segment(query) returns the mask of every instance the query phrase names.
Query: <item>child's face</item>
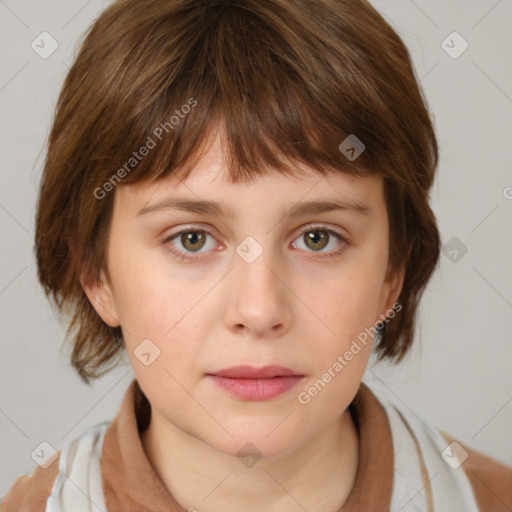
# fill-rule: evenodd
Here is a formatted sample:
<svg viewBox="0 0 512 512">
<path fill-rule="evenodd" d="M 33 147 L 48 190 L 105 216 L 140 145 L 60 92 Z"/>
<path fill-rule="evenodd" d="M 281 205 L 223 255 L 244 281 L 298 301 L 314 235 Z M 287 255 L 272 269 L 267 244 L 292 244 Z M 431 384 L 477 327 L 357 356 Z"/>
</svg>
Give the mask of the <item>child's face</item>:
<svg viewBox="0 0 512 512">
<path fill-rule="evenodd" d="M 94 306 L 107 324 L 121 326 L 135 376 L 153 407 L 152 421 L 181 430 L 232 456 L 249 441 L 265 455 L 282 455 L 306 443 L 342 414 L 356 393 L 371 350 L 371 336 L 355 350 L 353 340 L 387 314 L 399 295 L 401 279 L 386 280 L 389 228 L 381 177 L 355 178 L 339 173 L 322 178 L 317 172 L 295 179 L 275 174 L 248 185 L 231 185 L 226 181 L 219 138 L 184 183 L 171 176 L 158 182 L 117 187 L 108 245 L 109 284 L 87 290 Z M 286 367 L 302 377 L 288 379 L 289 388 L 281 392 L 276 378 L 261 387 L 262 395 L 255 396 L 254 387 L 240 385 L 238 396 L 218 385 L 218 378 L 207 375 L 239 365 Z M 173 198 L 214 201 L 234 211 L 233 218 L 166 208 L 151 208 Z M 371 209 L 371 213 L 341 210 L 286 217 L 286 213 L 303 203 L 321 200 L 359 202 Z M 332 230 L 351 242 L 340 253 L 329 258 L 345 244 L 321 229 Z M 164 242 L 183 229 L 191 234 Z M 196 259 L 182 261 L 175 255 L 182 252 Z M 316 392 L 307 390 L 320 379 Z M 343 356 L 352 347 L 352 358 Z M 195 230 L 208 231 L 202 237 Z"/>
</svg>

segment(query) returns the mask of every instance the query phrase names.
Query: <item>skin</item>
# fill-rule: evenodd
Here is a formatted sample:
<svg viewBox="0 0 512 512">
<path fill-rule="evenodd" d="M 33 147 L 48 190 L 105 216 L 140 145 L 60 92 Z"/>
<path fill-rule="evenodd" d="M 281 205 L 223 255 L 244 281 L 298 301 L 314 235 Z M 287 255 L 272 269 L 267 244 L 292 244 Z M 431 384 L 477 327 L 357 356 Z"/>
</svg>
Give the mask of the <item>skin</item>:
<svg viewBox="0 0 512 512">
<path fill-rule="evenodd" d="M 400 293 L 403 275 L 387 275 L 389 228 L 381 176 L 354 177 L 334 172 L 323 178 L 317 171 L 301 166 L 308 173 L 297 178 L 275 174 L 259 178 L 253 184 L 233 185 L 227 181 L 220 133 L 185 182 L 171 175 L 158 181 L 117 186 L 107 247 L 108 278 L 83 287 L 105 323 L 122 327 L 128 355 L 137 380 L 152 406 L 151 423 L 141 440 L 148 457 L 174 498 L 186 509 L 193 507 L 201 511 L 338 511 L 353 488 L 358 464 L 358 433 L 348 409 L 357 391 L 370 355 L 371 341 L 305 406 L 297 395 L 311 386 L 348 349 L 356 336 L 388 314 Z M 256 366 L 283 365 L 305 376 L 296 387 L 272 399 L 258 402 L 232 397 L 213 383 L 206 373 L 243 364 Z M 165 199 L 175 197 L 216 200 L 236 210 L 234 218 L 159 208 L 139 216 L 138 211 Z M 368 216 L 345 209 L 288 218 L 282 216 L 296 203 L 321 199 L 357 200 L 373 210 Z M 247 236 L 253 237 L 264 252 L 250 264 L 236 253 L 236 248 Z M 160 355 L 146 367 L 133 352 L 145 338 L 160 349 Z M 326 246 L 307 244 L 303 235 L 327 228 L 340 234 L 349 244 L 330 235 Z M 208 230 L 205 240 L 185 247 L 179 236 L 172 241 L 164 241 L 181 230 Z M 237 456 L 237 452 L 250 441 L 263 457 L 249 468 Z M 182 261 L 168 249 L 197 256 L 195 260 Z M 310 229 L 311 222 L 325 227 Z M 327 256 L 344 247 L 340 255 Z"/>
</svg>

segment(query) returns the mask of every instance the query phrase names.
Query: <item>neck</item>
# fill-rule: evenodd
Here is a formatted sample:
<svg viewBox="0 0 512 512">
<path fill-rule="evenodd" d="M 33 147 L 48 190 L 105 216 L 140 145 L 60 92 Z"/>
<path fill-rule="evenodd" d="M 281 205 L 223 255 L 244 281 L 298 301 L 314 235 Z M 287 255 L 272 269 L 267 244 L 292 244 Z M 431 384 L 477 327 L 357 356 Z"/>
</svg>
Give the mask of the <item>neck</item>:
<svg viewBox="0 0 512 512">
<path fill-rule="evenodd" d="M 226 512 L 243 510 L 247 512 L 258 511 L 278 512 L 307 510 L 311 512 L 338 512 L 346 501 L 354 485 L 359 457 L 359 444 L 358 433 L 348 408 L 342 415 L 302 446 L 284 456 L 272 458 L 263 458 L 251 467 L 245 467 L 238 458 L 223 453 L 166 421 L 156 420 L 153 414 L 148 428 L 142 434 L 142 443 L 149 460 L 175 500 L 187 510 L 206 512 L 222 510 Z"/>
</svg>

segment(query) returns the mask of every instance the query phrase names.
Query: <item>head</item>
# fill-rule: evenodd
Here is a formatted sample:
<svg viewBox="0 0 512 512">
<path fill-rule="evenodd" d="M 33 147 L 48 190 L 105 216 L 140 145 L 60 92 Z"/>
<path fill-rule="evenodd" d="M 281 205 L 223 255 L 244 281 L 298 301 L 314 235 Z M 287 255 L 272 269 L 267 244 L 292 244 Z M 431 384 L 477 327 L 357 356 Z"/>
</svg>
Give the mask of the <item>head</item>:
<svg viewBox="0 0 512 512">
<path fill-rule="evenodd" d="M 439 154 L 431 120 L 406 47 L 390 25 L 365 1 L 323 0 L 319 2 L 271 0 L 213 1 L 126 0 L 113 3 L 96 21 L 85 38 L 62 89 L 49 141 L 37 212 L 36 248 L 40 282 L 68 320 L 73 365 L 86 383 L 114 367 L 125 351 L 154 413 L 213 445 L 233 454 L 247 438 L 268 454 L 292 449 L 342 413 L 355 395 L 372 348 L 380 358 L 400 362 L 412 345 L 418 302 L 439 258 L 439 233 L 428 201 Z M 221 392 L 207 376 L 226 367 L 245 365 L 283 365 L 304 377 L 293 390 L 257 403 Z M 296 407 L 297 413 L 277 435 L 265 437 L 281 416 L 285 403 Z M 202 404 L 212 404 L 222 429 L 191 399 L 189 392 Z M 336 202 L 343 207 L 312 206 L 312 202 Z"/>
</svg>

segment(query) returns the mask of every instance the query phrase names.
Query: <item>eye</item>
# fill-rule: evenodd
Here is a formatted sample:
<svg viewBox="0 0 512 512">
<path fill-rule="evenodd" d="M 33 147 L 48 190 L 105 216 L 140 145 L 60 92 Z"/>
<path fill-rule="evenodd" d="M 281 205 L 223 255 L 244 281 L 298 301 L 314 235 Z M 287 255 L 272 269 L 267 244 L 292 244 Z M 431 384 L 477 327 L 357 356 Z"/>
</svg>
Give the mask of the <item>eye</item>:
<svg viewBox="0 0 512 512">
<path fill-rule="evenodd" d="M 342 235 L 322 225 L 310 225 L 303 230 L 300 236 L 293 241 L 292 246 L 305 251 L 314 257 L 318 256 L 324 258 L 336 256 L 340 255 L 350 244 Z M 163 245 L 175 256 L 182 261 L 186 260 L 193 261 L 201 258 L 200 254 L 216 249 L 217 245 L 215 238 L 209 232 L 202 229 L 196 229 L 188 228 L 180 231 L 169 236 L 162 241 Z M 210 237 L 210 243 L 207 242 Z"/>
<path fill-rule="evenodd" d="M 326 252 L 325 256 L 335 256 L 340 254 L 345 249 L 348 244 L 348 242 L 342 235 L 323 226 L 308 226 L 306 230 L 292 243 L 293 247 L 297 248 L 304 249 L 308 252 L 318 253 L 322 254 Z M 299 240 L 299 244 L 295 242 Z M 329 245 L 331 245 L 331 249 L 329 249 Z"/>
<path fill-rule="evenodd" d="M 189 229 L 187 230 L 183 230 L 166 238 L 163 242 L 174 254 L 183 259 L 194 258 L 193 254 L 207 251 L 215 248 L 216 244 L 214 239 L 211 234 L 206 231 L 197 229 Z M 207 238 L 208 237 L 213 241 L 208 248 Z M 201 250 L 206 247 L 204 251 Z"/>
</svg>

